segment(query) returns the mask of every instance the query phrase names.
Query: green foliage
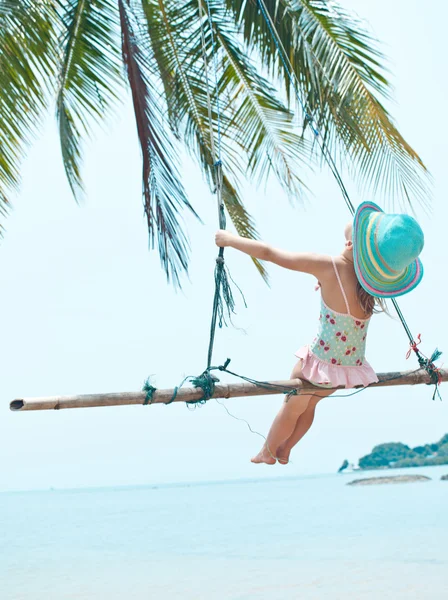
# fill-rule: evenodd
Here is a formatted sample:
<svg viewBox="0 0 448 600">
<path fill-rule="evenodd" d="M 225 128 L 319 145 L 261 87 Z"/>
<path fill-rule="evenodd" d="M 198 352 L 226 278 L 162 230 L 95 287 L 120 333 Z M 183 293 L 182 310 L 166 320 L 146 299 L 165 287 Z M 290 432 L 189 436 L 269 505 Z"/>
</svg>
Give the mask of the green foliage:
<svg viewBox="0 0 448 600">
<path fill-rule="evenodd" d="M 448 444 L 448 434 L 445 434 L 439 441 L 437 444 L 439 445 L 437 446 L 442 446 L 446 444 Z"/>
<path fill-rule="evenodd" d="M 442 456 L 438 456 L 431 458 L 408 458 L 398 461 L 392 465 L 391 464 L 391 468 L 402 468 L 411 467 L 430 466 L 434 466 L 448 464 L 448 457 Z"/>
<path fill-rule="evenodd" d="M 414 453 L 423 457 L 432 455 L 434 453 L 434 449 L 429 445 L 424 445 L 426 446 L 418 446 L 412 449 Z"/>
<path fill-rule="evenodd" d="M 82 169 L 82 140 L 92 133 L 93 125 L 111 117 L 126 85 L 131 93 L 142 157 L 143 199 L 151 244 L 157 246 L 163 268 L 171 280 L 179 282 L 179 274 L 188 270 L 188 243 L 181 217 L 182 210 L 194 211 L 187 198 L 178 174 L 179 143 L 183 143 L 197 158 L 212 189 L 214 165 L 213 139 L 219 137 L 214 68 L 218 66 L 222 153 L 224 167 L 223 200 L 238 233 L 255 239 L 257 230 L 240 197 L 240 179 L 248 177 L 259 183 L 274 175 L 292 198 L 300 198 L 304 193 L 303 171 L 316 162 L 314 136 L 308 133 L 309 123 L 302 109 L 294 104 L 291 84 L 266 25 L 258 2 L 243 0 L 208 0 L 202 7 L 210 6 L 213 28 L 213 37 L 208 18 L 200 15 L 197 0 L 14 0 L 0 0 L 0 216 L 5 214 L 11 190 L 17 189 L 20 159 L 26 145 L 47 108 L 49 99 L 55 99 L 63 162 L 74 197 L 80 198 L 83 190 Z M 264 0 L 297 78 L 299 92 L 324 141 L 337 158 L 346 161 L 373 193 L 377 191 L 399 202 L 425 201 L 429 196 L 427 171 L 420 157 L 402 137 L 382 103 L 392 90 L 386 73 L 384 56 L 364 24 L 330 0 Z M 208 112 L 208 88 L 204 73 L 203 50 L 209 66 L 212 107 Z M 258 270 L 266 277 L 262 263 L 256 262 Z"/>
<path fill-rule="evenodd" d="M 89 131 L 89 120 L 101 121 L 104 113 L 116 103 L 118 90 L 122 84 L 120 65 L 118 23 L 116 4 L 113 0 L 66 0 L 61 16 L 59 39 L 61 58 L 58 65 L 57 117 L 59 125 L 61 151 L 67 178 L 75 198 L 79 198 L 83 190 L 80 167 L 81 155 L 80 138 Z"/>
<path fill-rule="evenodd" d="M 56 32 L 55 27 L 56 15 L 54 3 L 31 0 L 20 0 L 10 1 L 0 0 L 0 216 L 6 216 L 10 191 L 18 188 L 19 181 L 20 161 L 25 148 L 31 140 L 48 104 L 48 94 L 52 89 L 55 80 L 56 42 Z"/>
<path fill-rule="evenodd" d="M 437 452 L 437 456 L 440 457 L 448 457 L 448 443 L 443 444 L 445 445 L 440 446 Z"/>
<path fill-rule="evenodd" d="M 307 107 L 330 150 L 350 155 L 363 188 L 368 188 L 370 193 L 381 192 L 386 197 L 392 193 L 398 199 L 408 202 L 417 197 L 425 204 L 428 196 L 427 182 L 421 177 L 426 170 L 422 160 L 401 135 L 382 103 L 382 98 L 389 98 L 391 90 L 384 57 L 375 38 L 367 31 L 364 23 L 338 3 L 325 0 L 261 0 L 265 5 L 275 25 L 298 80 L 298 85 Z M 264 64 L 284 81 L 287 93 L 292 93 L 283 65 L 258 7 L 259 1 L 227 0 L 227 4 L 239 20 L 248 46 L 259 50 Z"/>
<path fill-rule="evenodd" d="M 409 446 L 402 443 L 385 443 L 374 447 L 373 452 L 386 456 L 388 456 L 390 460 L 394 460 L 407 457 L 411 455 L 412 451 Z"/>
<path fill-rule="evenodd" d="M 448 464 L 448 433 L 436 444 L 429 444 L 412 448 L 402 443 L 385 443 L 374 447 L 371 453 L 363 457 L 359 461 L 359 468 L 364 469 L 389 468 L 398 468 L 439 465 Z"/>
</svg>

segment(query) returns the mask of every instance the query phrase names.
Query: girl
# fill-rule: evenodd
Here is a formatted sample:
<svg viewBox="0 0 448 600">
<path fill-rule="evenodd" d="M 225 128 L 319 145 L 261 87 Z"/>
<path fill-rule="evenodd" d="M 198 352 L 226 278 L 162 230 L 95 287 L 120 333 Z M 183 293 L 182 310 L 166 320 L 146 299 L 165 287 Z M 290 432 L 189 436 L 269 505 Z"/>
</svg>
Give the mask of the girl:
<svg viewBox="0 0 448 600">
<path fill-rule="evenodd" d="M 259 453 L 252 459 L 252 463 L 287 464 L 291 450 L 309 430 L 313 422 L 316 405 L 322 398 L 330 395 L 338 385 L 350 388 L 368 385 L 378 381 L 376 374 L 365 358 L 366 337 L 372 313 L 385 309 L 383 298 L 400 296 L 417 286 L 423 276 L 423 268 L 418 256 L 423 248 L 424 239 L 422 230 L 416 221 L 408 215 L 386 215 L 375 203 L 365 202 L 358 207 L 354 220 L 345 227 L 345 246 L 340 255 L 335 257 L 310 253 L 289 252 L 274 248 L 262 242 L 246 239 L 225 231 L 217 231 L 216 244 L 221 247 L 232 247 L 255 258 L 271 262 L 285 268 L 315 275 L 321 290 L 321 305 L 318 334 L 313 343 L 299 349 L 296 354 L 299 359 L 291 375 L 292 379 L 298 378 L 311 382 L 319 391 L 287 397 L 272 425 L 265 443 Z"/>
</svg>

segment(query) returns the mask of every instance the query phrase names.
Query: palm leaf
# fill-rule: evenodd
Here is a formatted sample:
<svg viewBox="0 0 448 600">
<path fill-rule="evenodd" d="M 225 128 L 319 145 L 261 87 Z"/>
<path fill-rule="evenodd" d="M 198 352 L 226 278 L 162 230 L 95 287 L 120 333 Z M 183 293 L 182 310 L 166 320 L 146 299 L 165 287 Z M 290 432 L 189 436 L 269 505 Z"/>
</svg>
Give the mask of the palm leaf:
<svg viewBox="0 0 448 600">
<path fill-rule="evenodd" d="M 396 129 L 388 113 L 377 97 L 390 98 L 391 87 L 381 66 L 385 59 L 372 36 L 367 33 L 365 26 L 334 2 L 323 0 L 256 0 L 249 2 L 242 0 L 225 0 L 237 22 L 249 48 L 257 50 L 272 73 L 283 79 L 287 93 L 291 94 L 291 85 L 287 75 L 287 67 L 280 59 L 280 55 L 260 9 L 260 5 L 266 6 L 296 76 L 305 112 L 313 118 L 315 125 L 321 132 L 321 138 L 332 153 L 338 151 L 351 157 L 361 180 L 375 192 L 380 191 L 388 197 L 396 198 L 399 202 L 416 200 L 425 204 L 429 196 L 429 180 L 423 161 Z"/>
<path fill-rule="evenodd" d="M 59 75 L 59 86 L 57 102 L 57 112 L 63 161 L 68 180 L 75 198 L 79 199 L 83 190 L 80 171 L 81 154 L 80 137 L 89 132 L 89 120 L 100 121 L 108 110 L 117 101 L 116 89 L 121 84 L 120 75 L 117 32 L 118 26 L 116 3 L 112 0 L 66 0 L 63 5 L 61 14 L 62 30 L 59 43 L 63 54 Z"/>
<path fill-rule="evenodd" d="M 187 147 L 200 161 L 205 176 L 211 188 L 214 189 L 214 163 L 212 155 L 208 118 L 207 93 L 203 76 L 187 68 L 188 47 L 176 32 L 182 31 L 186 18 L 191 24 L 191 20 L 197 13 L 197 2 L 190 13 L 184 5 L 181 12 L 173 3 L 168 3 L 164 0 L 143 0 L 143 6 L 148 32 L 157 65 L 162 78 L 165 74 L 164 88 L 169 112 L 171 128 L 178 135 L 182 129 Z M 238 233 L 245 237 L 256 239 L 258 235 L 252 218 L 244 206 L 237 190 L 237 177 L 235 172 L 242 167 L 235 149 L 226 146 L 226 173 L 223 178 L 223 201 L 230 217 Z M 263 264 L 255 259 L 254 264 L 267 282 L 268 276 Z M 212 110 L 214 133 L 216 137 L 217 119 L 215 106 Z"/>
<path fill-rule="evenodd" d="M 130 85 L 143 161 L 143 193 L 145 210 L 152 247 L 157 230 L 158 248 L 161 261 L 168 278 L 179 284 L 180 271 L 187 271 L 188 243 L 178 218 L 180 208 L 185 207 L 196 215 L 187 198 L 177 170 L 177 161 L 175 149 L 170 140 L 169 131 L 164 127 L 162 103 L 150 75 L 151 69 L 150 59 L 142 50 L 140 37 L 136 32 L 136 21 L 130 11 L 129 2 L 125 0 L 119 0 L 119 9 L 122 38 L 122 51 L 128 79 Z"/>
<path fill-rule="evenodd" d="M 214 31 L 215 48 L 213 48 L 213 38 L 208 21 L 203 25 L 205 32 L 206 59 L 213 70 L 215 60 L 220 65 L 218 86 L 220 97 L 225 103 L 225 110 L 221 110 L 221 127 L 226 151 L 232 148 L 246 153 L 248 167 L 245 172 L 259 181 L 267 177 L 272 170 L 291 196 L 299 196 L 303 183 L 298 174 L 298 156 L 301 161 L 309 159 L 310 145 L 294 132 L 293 114 L 278 99 L 274 89 L 267 80 L 258 73 L 251 60 L 239 45 L 237 30 L 222 2 L 211 0 L 207 3 L 210 8 Z M 187 28 L 181 29 L 182 45 L 189 50 L 185 57 L 185 68 L 194 84 L 195 93 L 205 86 L 200 83 L 204 78 L 201 56 L 203 52 L 201 34 L 201 23 L 196 2 L 191 0 L 182 7 L 183 12 L 188 7 L 190 17 Z M 213 125 L 216 132 L 218 126 L 216 112 L 213 112 Z M 232 161 L 232 165 L 241 165 L 241 156 Z"/>
<path fill-rule="evenodd" d="M 217 32 L 217 38 L 222 53 L 223 75 L 220 83 L 229 96 L 234 112 L 231 123 L 226 133 L 232 136 L 240 146 L 248 154 L 249 164 L 249 173 L 260 182 L 268 179 L 271 169 L 280 183 L 291 198 L 300 197 L 306 187 L 299 174 L 303 166 L 310 163 L 311 145 L 301 136 L 296 133 L 297 127 L 294 122 L 294 113 L 286 108 L 278 98 L 276 91 L 270 83 L 258 73 L 251 61 L 235 41 L 235 32 L 228 27 L 225 20 L 218 20 L 215 15 L 214 22 Z"/>
<path fill-rule="evenodd" d="M 4 2 L 0 0 L 0 149 L 0 214 L 5 217 L 8 209 L 10 192 L 17 189 L 19 182 L 19 165 L 25 147 L 30 141 L 39 123 L 45 107 L 48 89 L 47 85 L 54 73 L 55 51 L 55 31 L 56 15 L 50 3 L 36 3 L 31 0 L 20 0 Z"/>
<path fill-rule="evenodd" d="M 64 167 L 76 199 L 82 192 L 81 166 L 82 138 L 90 132 L 91 122 L 99 122 L 115 104 L 121 83 L 119 37 L 121 28 L 122 52 L 136 116 L 137 130 L 143 157 L 143 193 L 151 246 L 157 241 L 162 264 L 168 276 L 178 283 L 180 271 L 187 269 L 188 244 L 179 220 L 181 208 L 193 210 L 187 200 L 177 169 L 177 141 L 183 140 L 189 151 L 199 159 L 205 178 L 213 189 L 214 158 L 211 145 L 220 128 L 220 156 L 224 165 L 223 200 L 239 234 L 257 238 L 256 226 L 242 203 L 238 179 L 247 175 L 259 183 L 273 173 L 289 193 L 296 197 L 303 192 L 303 170 L 319 149 L 304 139 L 310 122 L 321 132 L 317 140 L 338 160 L 344 160 L 371 191 L 412 204 L 416 200 L 427 201 L 429 179 L 423 161 L 398 131 L 384 104 L 392 94 L 383 54 L 363 23 L 329 0 L 202 0 L 203 7 L 210 8 L 213 24 L 213 38 L 207 19 L 200 20 L 197 0 L 40 0 L 0 0 L 0 215 L 5 215 L 10 192 L 18 187 L 20 158 L 46 106 L 47 90 L 53 91 L 55 64 L 59 61 L 57 107 Z M 205 54 L 212 73 L 216 62 L 221 112 L 218 116 L 214 75 L 210 82 L 212 88 L 211 131 L 208 120 L 208 102 L 202 55 L 201 25 L 205 32 Z M 276 44 L 260 9 L 265 6 L 275 25 L 281 43 Z M 292 84 L 288 75 L 290 62 L 296 79 Z M 294 106 L 295 86 L 301 101 Z M 281 60 L 280 47 L 284 48 L 287 59 Z M 297 108 L 301 118 L 297 123 L 293 113 Z"/>
</svg>

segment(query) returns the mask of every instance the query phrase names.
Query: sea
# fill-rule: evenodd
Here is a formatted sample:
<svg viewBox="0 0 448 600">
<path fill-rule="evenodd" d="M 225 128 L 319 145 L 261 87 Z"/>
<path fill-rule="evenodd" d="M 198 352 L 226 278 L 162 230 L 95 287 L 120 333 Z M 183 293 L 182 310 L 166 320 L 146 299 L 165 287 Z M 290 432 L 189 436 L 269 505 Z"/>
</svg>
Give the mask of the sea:
<svg viewBox="0 0 448 600">
<path fill-rule="evenodd" d="M 248 599 L 299 600 L 380 600 L 385 599 L 448 600 L 448 481 L 441 480 L 448 467 L 433 467 L 397 471 L 252 480 L 94 489 L 55 490 L 0 493 L 0 600 L 244 600 Z M 359 477 L 416 473 L 429 476 L 432 481 L 390 485 L 348 486 L 348 482 Z"/>
</svg>

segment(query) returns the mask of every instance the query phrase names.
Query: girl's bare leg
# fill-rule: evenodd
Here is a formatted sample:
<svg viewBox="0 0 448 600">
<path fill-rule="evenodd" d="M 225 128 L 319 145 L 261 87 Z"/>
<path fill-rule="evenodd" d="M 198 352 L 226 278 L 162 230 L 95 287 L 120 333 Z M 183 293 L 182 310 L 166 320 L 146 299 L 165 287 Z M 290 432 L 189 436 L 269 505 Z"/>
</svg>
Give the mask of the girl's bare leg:
<svg viewBox="0 0 448 600">
<path fill-rule="evenodd" d="M 317 403 L 320 399 L 313 396 L 310 401 L 306 410 L 299 418 L 292 434 L 285 442 L 278 447 L 277 452 L 277 458 L 280 464 L 288 464 L 290 453 L 292 449 L 304 436 L 308 431 L 313 423 L 315 414 L 315 410 Z"/>
<path fill-rule="evenodd" d="M 278 447 L 291 437 L 297 424 L 298 420 L 306 410 L 310 401 L 313 396 L 311 393 L 306 395 L 288 396 L 285 400 L 270 429 L 265 443 L 259 453 L 251 459 L 253 463 L 275 464 L 276 460 Z"/>
<path fill-rule="evenodd" d="M 255 463 L 275 464 L 277 458 L 283 464 L 288 463 L 291 450 L 309 430 L 314 420 L 315 407 L 320 399 L 331 394 L 333 390 L 327 390 L 323 388 L 316 394 L 312 394 L 293 396 L 286 399 L 271 427 L 266 441 L 261 450 L 251 461 Z M 295 366 L 291 375 L 291 379 L 302 378 L 302 362 L 300 359 Z"/>
<path fill-rule="evenodd" d="M 277 448 L 277 458 L 280 464 L 288 464 L 291 450 L 304 436 L 312 426 L 314 419 L 316 406 L 321 399 L 330 395 L 334 391 L 321 388 L 317 393 L 313 395 L 309 402 L 308 406 L 304 413 L 300 416 L 293 432 L 289 438 Z"/>
</svg>

